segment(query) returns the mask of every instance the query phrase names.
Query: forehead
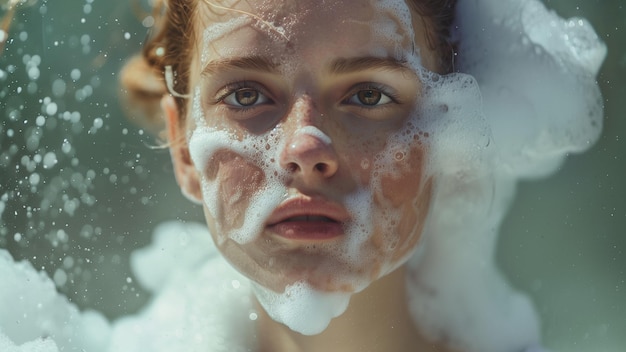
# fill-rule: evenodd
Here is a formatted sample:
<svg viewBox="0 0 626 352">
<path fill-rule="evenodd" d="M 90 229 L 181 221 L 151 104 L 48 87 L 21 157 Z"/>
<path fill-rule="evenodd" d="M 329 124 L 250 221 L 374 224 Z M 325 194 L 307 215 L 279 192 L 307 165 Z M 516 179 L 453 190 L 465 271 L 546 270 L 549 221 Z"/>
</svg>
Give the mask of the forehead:
<svg viewBox="0 0 626 352">
<path fill-rule="evenodd" d="M 332 1 L 316 0 L 258 0 L 252 1 L 230 0 L 220 1 L 200 0 L 200 10 L 209 10 L 204 12 L 204 19 L 211 23 L 221 22 L 242 15 L 247 15 L 267 21 L 273 25 L 291 27 L 298 24 L 308 25 L 313 24 L 323 27 L 324 22 L 333 19 L 348 19 L 352 18 L 371 19 L 377 14 L 388 12 L 404 12 L 408 8 L 403 0 L 336 0 Z"/>
<path fill-rule="evenodd" d="M 202 61 L 208 60 L 211 55 L 226 56 L 245 55 L 269 55 L 277 52 L 304 51 L 315 53 L 322 46 L 325 51 L 342 49 L 346 47 L 355 48 L 371 44 L 368 50 L 373 51 L 372 44 L 379 44 L 379 51 L 386 51 L 391 47 L 409 48 L 413 46 L 414 37 L 410 11 L 403 0 L 388 0 L 384 1 L 370 0 L 323 1 L 317 0 L 306 1 L 288 0 L 228 1 L 213 2 L 202 0 L 199 11 L 201 17 L 198 30 L 200 34 L 198 46 L 205 56 Z M 390 55 L 384 52 L 373 53 L 369 55 Z"/>
</svg>

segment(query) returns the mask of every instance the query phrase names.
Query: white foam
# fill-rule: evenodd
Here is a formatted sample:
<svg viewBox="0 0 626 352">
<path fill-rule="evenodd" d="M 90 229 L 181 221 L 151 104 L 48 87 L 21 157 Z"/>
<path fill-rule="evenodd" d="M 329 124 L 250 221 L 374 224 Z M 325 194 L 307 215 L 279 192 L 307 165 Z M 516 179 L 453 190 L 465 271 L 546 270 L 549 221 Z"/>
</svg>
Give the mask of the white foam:
<svg viewBox="0 0 626 352">
<path fill-rule="evenodd" d="M 408 265 L 414 274 L 409 286 L 411 312 L 423 332 L 433 338 L 448 341 L 452 347 L 466 351 L 495 352 L 506 350 L 522 350 L 536 346 L 540 340 L 538 317 L 529 299 L 509 286 L 496 267 L 494 250 L 500 224 L 514 196 L 516 183 L 520 178 L 545 176 L 557 168 L 568 153 L 586 150 L 597 138 L 601 129 L 602 111 L 599 91 L 594 78 L 607 50 L 585 21 L 576 20 L 564 21 L 535 0 L 462 0 L 458 2 L 455 36 L 459 43 L 456 69 L 475 78 L 455 74 L 443 78 L 446 82 L 430 85 L 425 94 L 435 112 L 438 100 L 447 105 L 447 114 L 424 114 L 435 118 L 428 129 L 432 135 L 431 172 L 437 176 L 437 185 L 422 247 Z"/>
<path fill-rule="evenodd" d="M 310 125 L 299 128 L 295 133 L 296 134 L 307 134 L 316 138 L 320 141 L 327 145 L 331 145 L 332 141 L 330 137 L 323 132 L 318 128 L 314 126 Z"/>
<path fill-rule="evenodd" d="M 285 197 L 287 193 L 286 188 L 278 182 L 284 171 L 279 169 L 274 163 L 269 163 L 261 158 L 261 150 L 265 150 L 265 146 L 276 149 L 276 145 L 272 142 L 272 138 L 263 138 L 238 141 L 227 132 L 206 128 L 198 128 L 194 131 L 189 143 L 191 157 L 198 170 L 205 170 L 208 162 L 219 150 L 228 150 L 233 151 L 258 165 L 265 165 L 266 169 L 264 173 L 264 185 L 253 194 L 241 194 L 240 197 L 248 197 L 249 204 L 243 219 L 243 223 L 240 227 L 228 229 L 218 228 L 221 233 L 217 236 L 224 242 L 227 237 L 241 244 L 248 243 L 255 240 L 261 233 L 267 219 L 271 213 Z M 222 203 L 223 197 L 219 193 L 219 182 L 211 182 L 203 172 L 202 179 L 203 199 L 209 211 L 214 217 L 222 219 L 240 215 L 226 212 Z M 234 202 L 238 200 L 236 196 L 229 200 Z"/>
<path fill-rule="evenodd" d="M 19 346 L 15 344 L 6 336 L 0 331 L 0 351 L 7 352 L 59 352 L 58 346 L 57 346 L 52 339 L 47 338 L 41 338 L 31 341 L 25 343 Z"/>
<path fill-rule="evenodd" d="M 133 270 L 139 282 L 158 295 L 138 314 L 123 317 L 114 323 L 111 342 L 108 351 L 140 352 L 183 351 L 242 352 L 253 350 L 255 345 L 254 323 L 251 318 L 258 314 L 252 303 L 249 281 L 235 270 L 220 256 L 212 242 L 204 224 L 169 222 L 160 225 L 155 231 L 153 244 L 134 253 L 131 259 Z"/>
<path fill-rule="evenodd" d="M 345 198 L 345 205 L 352 218 L 354 219 L 346 229 L 347 236 L 342 251 L 348 258 L 363 259 L 360 253 L 362 247 L 365 242 L 373 233 L 371 224 L 373 209 L 373 204 L 370 193 L 363 189 L 360 189 Z"/>
<path fill-rule="evenodd" d="M 110 328 L 104 317 L 99 313 L 91 311 L 79 312 L 76 306 L 60 295 L 56 291 L 54 282 L 42 272 L 37 272 L 28 261 L 14 262 L 11 256 L 6 250 L 0 249 L 0 302 L 13 302 L 14 304 L 0 304 L 0 351 L 39 352 L 86 350 L 91 352 L 106 351 L 110 334 Z"/>
<path fill-rule="evenodd" d="M 301 281 L 287 286 L 283 293 L 276 293 L 257 284 L 253 285 L 254 291 L 257 298 L 268 314 L 274 320 L 284 324 L 291 329 L 304 335 L 313 335 L 318 334 L 325 330 L 332 319 L 342 314 L 347 309 L 351 293 L 335 292 L 323 292 L 316 290 L 307 283 Z"/>
<path fill-rule="evenodd" d="M 201 61 L 202 67 L 208 63 L 208 46 L 212 42 L 217 40 L 232 32 L 251 24 L 253 18 L 245 16 L 237 16 L 235 17 L 223 22 L 216 22 L 209 25 L 203 30 L 203 42 L 204 48 L 201 57 Z"/>
</svg>

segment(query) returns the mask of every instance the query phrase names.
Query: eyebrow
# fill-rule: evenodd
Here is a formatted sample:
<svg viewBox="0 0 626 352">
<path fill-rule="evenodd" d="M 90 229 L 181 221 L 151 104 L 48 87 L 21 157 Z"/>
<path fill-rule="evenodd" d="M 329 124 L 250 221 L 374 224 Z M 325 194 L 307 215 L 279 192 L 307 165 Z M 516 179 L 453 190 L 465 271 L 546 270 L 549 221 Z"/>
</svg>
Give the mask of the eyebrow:
<svg viewBox="0 0 626 352">
<path fill-rule="evenodd" d="M 406 61 L 390 57 L 357 57 L 355 58 L 339 58 L 334 60 L 331 64 L 329 70 L 333 74 L 347 74 L 366 70 L 379 69 L 397 71 L 404 71 L 409 69 L 406 65 Z"/>
<path fill-rule="evenodd" d="M 279 65 L 267 58 L 262 56 L 250 56 L 248 57 L 241 57 L 213 60 L 206 64 L 202 71 L 202 75 L 213 75 L 222 71 L 235 70 L 240 69 L 272 73 L 277 73 Z"/>
<path fill-rule="evenodd" d="M 397 71 L 402 71 L 407 70 L 406 61 L 390 57 L 356 57 L 354 58 L 338 58 L 332 61 L 328 70 L 331 74 L 345 74 L 368 70 L 379 69 Z M 273 73 L 278 72 L 278 64 L 263 56 L 251 56 L 247 57 L 240 57 L 216 60 L 210 62 L 202 69 L 202 75 L 213 75 L 222 71 L 242 69 L 254 71 Z"/>
</svg>

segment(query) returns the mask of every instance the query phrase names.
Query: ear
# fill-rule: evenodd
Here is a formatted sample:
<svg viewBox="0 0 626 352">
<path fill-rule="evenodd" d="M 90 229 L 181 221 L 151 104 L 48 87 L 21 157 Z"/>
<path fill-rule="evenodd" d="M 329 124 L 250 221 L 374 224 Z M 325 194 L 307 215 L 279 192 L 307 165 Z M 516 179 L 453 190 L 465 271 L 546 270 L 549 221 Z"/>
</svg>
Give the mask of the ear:
<svg viewBox="0 0 626 352">
<path fill-rule="evenodd" d="M 183 194 L 190 200 L 198 204 L 202 204 L 202 194 L 200 182 L 200 176 L 191 159 L 187 142 L 185 129 L 181 126 L 179 112 L 173 97 L 168 94 L 161 99 L 161 106 L 165 116 L 170 152 L 174 168 L 175 176 Z"/>
</svg>

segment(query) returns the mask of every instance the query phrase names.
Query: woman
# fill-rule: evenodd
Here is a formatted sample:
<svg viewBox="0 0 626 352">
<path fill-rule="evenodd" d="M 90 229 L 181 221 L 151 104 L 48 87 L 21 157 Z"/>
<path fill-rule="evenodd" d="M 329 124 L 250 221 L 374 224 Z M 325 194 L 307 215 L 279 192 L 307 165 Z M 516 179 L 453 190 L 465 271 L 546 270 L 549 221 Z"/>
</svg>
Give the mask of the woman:
<svg viewBox="0 0 626 352">
<path fill-rule="evenodd" d="M 483 118 L 477 84 L 472 78 L 461 74 L 442 75 L 454 69 L 453 46 L 460 45 L 460 70 L 473 71 L 482 80 L 481 70 L 473 66 L 479 50 L 470 40 L 476 33 L 468 19 L 512 17 L 516 10 L 544 15 L 545 10 L 532 2 L 504 5 L 468 2 L 459 3 L 456 38 L 449 35 L 456 4 L 444 1 L 348 1 L 329 3 L 266 0 L 261 2 L 168 2 L 162 27 L 144 48 L 143 58 L 130 62 L 122 78 L 132 95 L 160 100 L 178 183 L 188 197 L 202 205 L 213 240 L 225 259 L 252 282 L 256 321 L 252 329 L 257 349 L 271 351 L 362 350 L 465 350 L 522 351 L 537 345 L 539 335 L 533 310 L 526 298 L 511 291 L 490 263 L 495 228 L 514 186 L 510 174 L 491 164 L 512 150 L 503 150 L 496 157 L 489 145 L 503 136 Z M 539 111 L 545 105 L 530 96 L 530 104 Z M 583 132 L 587 140 L 600 130 L 596 127 Z M 492 93 L 487 83 L 482 92 L 488 102 Z M 593 100 L 589 105 L 597 117 L 598 107 Z M 516 50 L 502 50 L 511 56 Z M 561 159 L 561 154 L 546 157 Z"/>
<path fill-rule="evenodd" d="M 504 108 L 495 103 L 517 102 L 517 92 L 498 84 L 519 74 L 518 65 L 502 69 L 502 58 L 539 49 L 543 36 L 528 34 L 529 43 L 501 51 L 493 50 L 517 32 L 517 22 L 503 24 L 497 19 L 517 19 L 516 13 L 548 16 L 536 2 L 460 2 L 458 6 L 443 1 L 347 1 L 331 3 L 267 0 L 256 2 L 171 1 L 162 9 L 164 21 L 139 58 L 129 64 L 123 75 L 126 88 L 152 114 L 163 115 L 177 179 L 184 193 L 203 206 L 211 236 L 219 252 L 243 277 L 226 266 L 222 259 L 202 252 L 203 264 L 173 276 L 143 315 L 122 320 L 115 325 L 111 350 L 133 350 L 390 351 L 529 351 L 538 347 L 539 334 L 535 314 L 527 299 L 513 292 L 500 277 L 491 260 L 495 231 L 519 176 L 547 172 L 567 151 L 580 150 L 580 140 L 592 140 L 600 127 L 581 127 L 566 120 L 541 119 L 527 129 L 532 137 L 566 124 L 577 136 L 549 137 L 552 154 L 518 153 L 520 144 L 502 137 L 515 135 L 502 130 L 526 105 L 499 117 Z M 581 63 L 568 58 L 577 56 L 551 43 L 543 56 L 539 52 L 528 65 L 531 72 L 560 68 L 559 76 L 575 71 L 582 82 L 593 78 L 597 57 Z M 546 116 L 541 95 L 522 98 L 541 117 Z M 153 252 L 137 258 L 137 267 L 158 267 Z M 187 234 L 194 246 L 211 247 L 200 235 Z M 591 111 L 595 120 L 599 111 L 593 99 L 581 111 Z M 578 95 L 598 94 L 593 85 L 577 91 Z M 449 33 L 454 10 L 458 15 L 454 33 Z M 453 46 L 459 45 L 459 61 L 453 62 Z M 575 122 L 581 120 L 580 113 L 566 117 Z M 193 253 L 187 245 L 183 255 Z M 482 15 L 495 21 L 479 20 Z"/>
<path fill-rule="evenodd" d="M 254 282 L 259 306 L 259 344 L 262 351 L 294 350 L 294 346 L 310 349 L 362 350 L 378 345 L 380 350 L 396 350 L 402 346 L 429 346 L 412 325 L 405 296 L 404 263 L 419 242 L 431 198 L 433 179 L 426 169 L 428 131 L 420 129 L 418 106 L 429 71 L 447 71 L 451 47 L 445 40 L 454 5 L 439 2 L 427 11 L 443 14 L 442 18 L 422 17 L 418 9 L 427 5 L 415 2 L 412 15 L 405 3 L 376 4 L 351 1 L 325 5 L 267 1 L 259 4 L 198 2 L 190 7 L 172 1 L 167 8 L 170 18 L 145 50 L 147 60 L 152 60 L 158 71 L 167 72 L 172 95 L 163 92 L 162 102 L 177 179 L 184 193 L 202 205 L 215 243 L 227 260 Z M 380 315 L 376 321 L 364 323 L 372 315 Z M 347 307 L 350 295 L 360 293 Z M 188 23 L 171 23 L 176 19 L 186 19 Z M 368 286 L 384 276 L 377 286 Z M 341 315 L 327 328 L 330 319 Z"/>
</svg>

